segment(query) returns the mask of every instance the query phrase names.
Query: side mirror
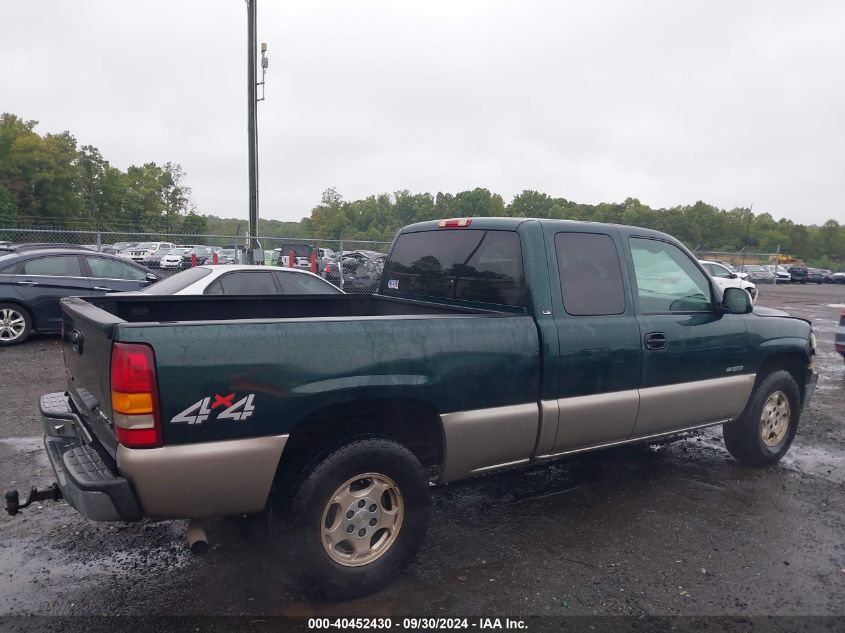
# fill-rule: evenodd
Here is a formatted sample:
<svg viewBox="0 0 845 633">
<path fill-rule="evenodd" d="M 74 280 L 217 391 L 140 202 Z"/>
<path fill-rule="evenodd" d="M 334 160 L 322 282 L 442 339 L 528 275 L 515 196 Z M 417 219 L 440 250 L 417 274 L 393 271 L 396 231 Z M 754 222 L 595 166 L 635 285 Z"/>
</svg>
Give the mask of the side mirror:
<svg viewBox="0 0 845 633">
<path fill-rule="evenodd" d="M 158 276 L 152 273 L 147 273 L 146 276 L 146 281 L 152 283 L 153 283 L 159 280 Z"/>
<path fill-rule="evenodd" d="M 750 295 L 746 290 L 740 288 L 732 287 L 725 289 L 723 296 L 722 307 L 723 312 L 731 314 L 747 314 L 753 312 L 753 306 Z"/>
<path fill-rule="evenodd" d="M 735 273 L 731 273 L 730 278 L 733 279 L 737 279 L 738 277 L 739 276 Z"/>
</svg>

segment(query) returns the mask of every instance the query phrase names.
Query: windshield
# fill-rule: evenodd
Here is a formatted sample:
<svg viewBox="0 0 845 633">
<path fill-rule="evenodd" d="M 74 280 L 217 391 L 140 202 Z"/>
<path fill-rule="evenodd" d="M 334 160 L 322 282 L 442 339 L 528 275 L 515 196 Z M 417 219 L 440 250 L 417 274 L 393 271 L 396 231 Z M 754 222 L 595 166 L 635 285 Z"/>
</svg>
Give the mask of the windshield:
<svg viewBox="0 0 845 633">
<path fill-rule="evenodd" d="M 170 252 L 173 249 L 165 248 L 161 248 L 157 250 L 156 250 L 154 254 L 154 255 L 158 256 L 162 256 Z"/>
<path fill-rule="evenodd" d="M 141 290 L 142 293 L 153 295 L 169 295 L 180 291 L 210 274 L 212 270 L 202 267 L 194 267 L 162 280 Z"/>
<path fill-rule="evenodd" d="M 225 256 L 234 258 L 235 256 L 235 250 L 233 249 L 225 249 L 221 251 L 221 254 Z"/>
<path fill-rule="evenodd" d="M 136 248 L 141 249 L 149 249 L 156 248 L 158 247 L 158 243 L 152 242 L 140 242 L 136 247 Z"/>
<path fill-rule="evenodd" d="M 188 252 L 191 249 L 183 248 L 177 248 L 172 250 L 167 254 L 174 255 L 182 255 Z"/>
<path fill-rule="evenodd" d="M 762 266 L 754 265 L 748 265 L 744 266 L 744 271 L 747 272 L 765 272 L 765 271 Z"/>
</svg>

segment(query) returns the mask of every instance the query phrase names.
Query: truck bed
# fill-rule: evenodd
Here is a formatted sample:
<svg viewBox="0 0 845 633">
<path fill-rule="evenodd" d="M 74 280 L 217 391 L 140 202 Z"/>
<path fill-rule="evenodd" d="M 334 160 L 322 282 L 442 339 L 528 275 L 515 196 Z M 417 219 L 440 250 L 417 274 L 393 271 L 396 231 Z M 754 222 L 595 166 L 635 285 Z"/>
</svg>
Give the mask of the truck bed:
<svg viewBox="0 0 845 633">
<path fill-rule="evenodd" d="M 432 406 L 437 413 L 538 402 L 540 377 L 540 345 L 535 319 L 521 310 L 506 312 L 376 296 L 219 297 L 114 295 L 98 298 L 70 298 L 63 300 L 65 361 L 69 376 L 68 394 L 109 453 L 116 451 L 108 367 L 114 341 L 149 344 L 155 353 L 164 444 L 179 444 L 287 433 L 301 421 L 324 409 L 363 401 L 410 400 Z M 247 422 L 180 423 L 186 410 L 203 399 L 235 393 L 234 400 L 252 396 L 256 409 Z"/>
</svg>

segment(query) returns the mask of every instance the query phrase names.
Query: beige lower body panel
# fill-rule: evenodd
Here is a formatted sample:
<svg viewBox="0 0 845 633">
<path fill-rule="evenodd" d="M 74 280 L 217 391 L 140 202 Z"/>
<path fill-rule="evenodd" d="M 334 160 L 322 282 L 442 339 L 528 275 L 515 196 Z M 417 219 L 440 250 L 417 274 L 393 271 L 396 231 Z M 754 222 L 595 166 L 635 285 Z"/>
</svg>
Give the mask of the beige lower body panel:
<svg viewBox="0 0 845 633">
<path fill-rule="evenodd" d="M 738 417 L 744 409 L 752 392 L 756 376 L 755 374 L 740 375 L 640 389 L 640 407 L 634 432 L 634 436 L 644 436 L 717 420 L 732 419 Z"/>
<path fill-rule="evenodd" d="M 540 411 L 537 403 L 524 404 L 449 413 L 441 415 L 445 440 L 445 458 L 440 482 L 446 482 L 456 480 L 500 466 L 515 464 L 528 460 L 533 453 L 537 442 Z"/>
<path fill-rule="evenodd" d="M 192 519 L 260 512 L 265 506 L 281 455 L 288 438 L 288 435 L 280 435 L 192 444 L 176 445 L 147 449 L 131 449 L 118 445 L 117 460 L 119 473 L 132 483 L 146 517 L 162 519 Z"/>
<path fill-rule="evenodd" d="M 637 417 L 640 397 L 637 389 L 566 398 L 558 400 L 560 411 L 559 421 L 553 452 L 560 451 L 613 441 L 629 437 L 634 428 Z"/>
</svg>

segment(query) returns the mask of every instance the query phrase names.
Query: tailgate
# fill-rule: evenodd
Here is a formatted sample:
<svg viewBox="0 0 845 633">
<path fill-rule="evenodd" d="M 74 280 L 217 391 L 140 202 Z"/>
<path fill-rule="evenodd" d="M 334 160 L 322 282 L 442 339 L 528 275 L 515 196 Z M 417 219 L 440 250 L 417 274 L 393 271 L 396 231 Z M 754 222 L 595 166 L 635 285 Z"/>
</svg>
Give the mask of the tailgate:
<svg viewBox="0 0 845 633">
<path fill-rule="evenodd" d="M 67 387 L 68 393 L 87 426 L 113 457 L 117 449 L 112 420 L 110 372 L 112 341 L 116 326 L 124 321 L 114 315 L 91 304 L 79 297 L 61 299 L 63 314 L 63 350 L 68 382 Z"/>
</svg>

